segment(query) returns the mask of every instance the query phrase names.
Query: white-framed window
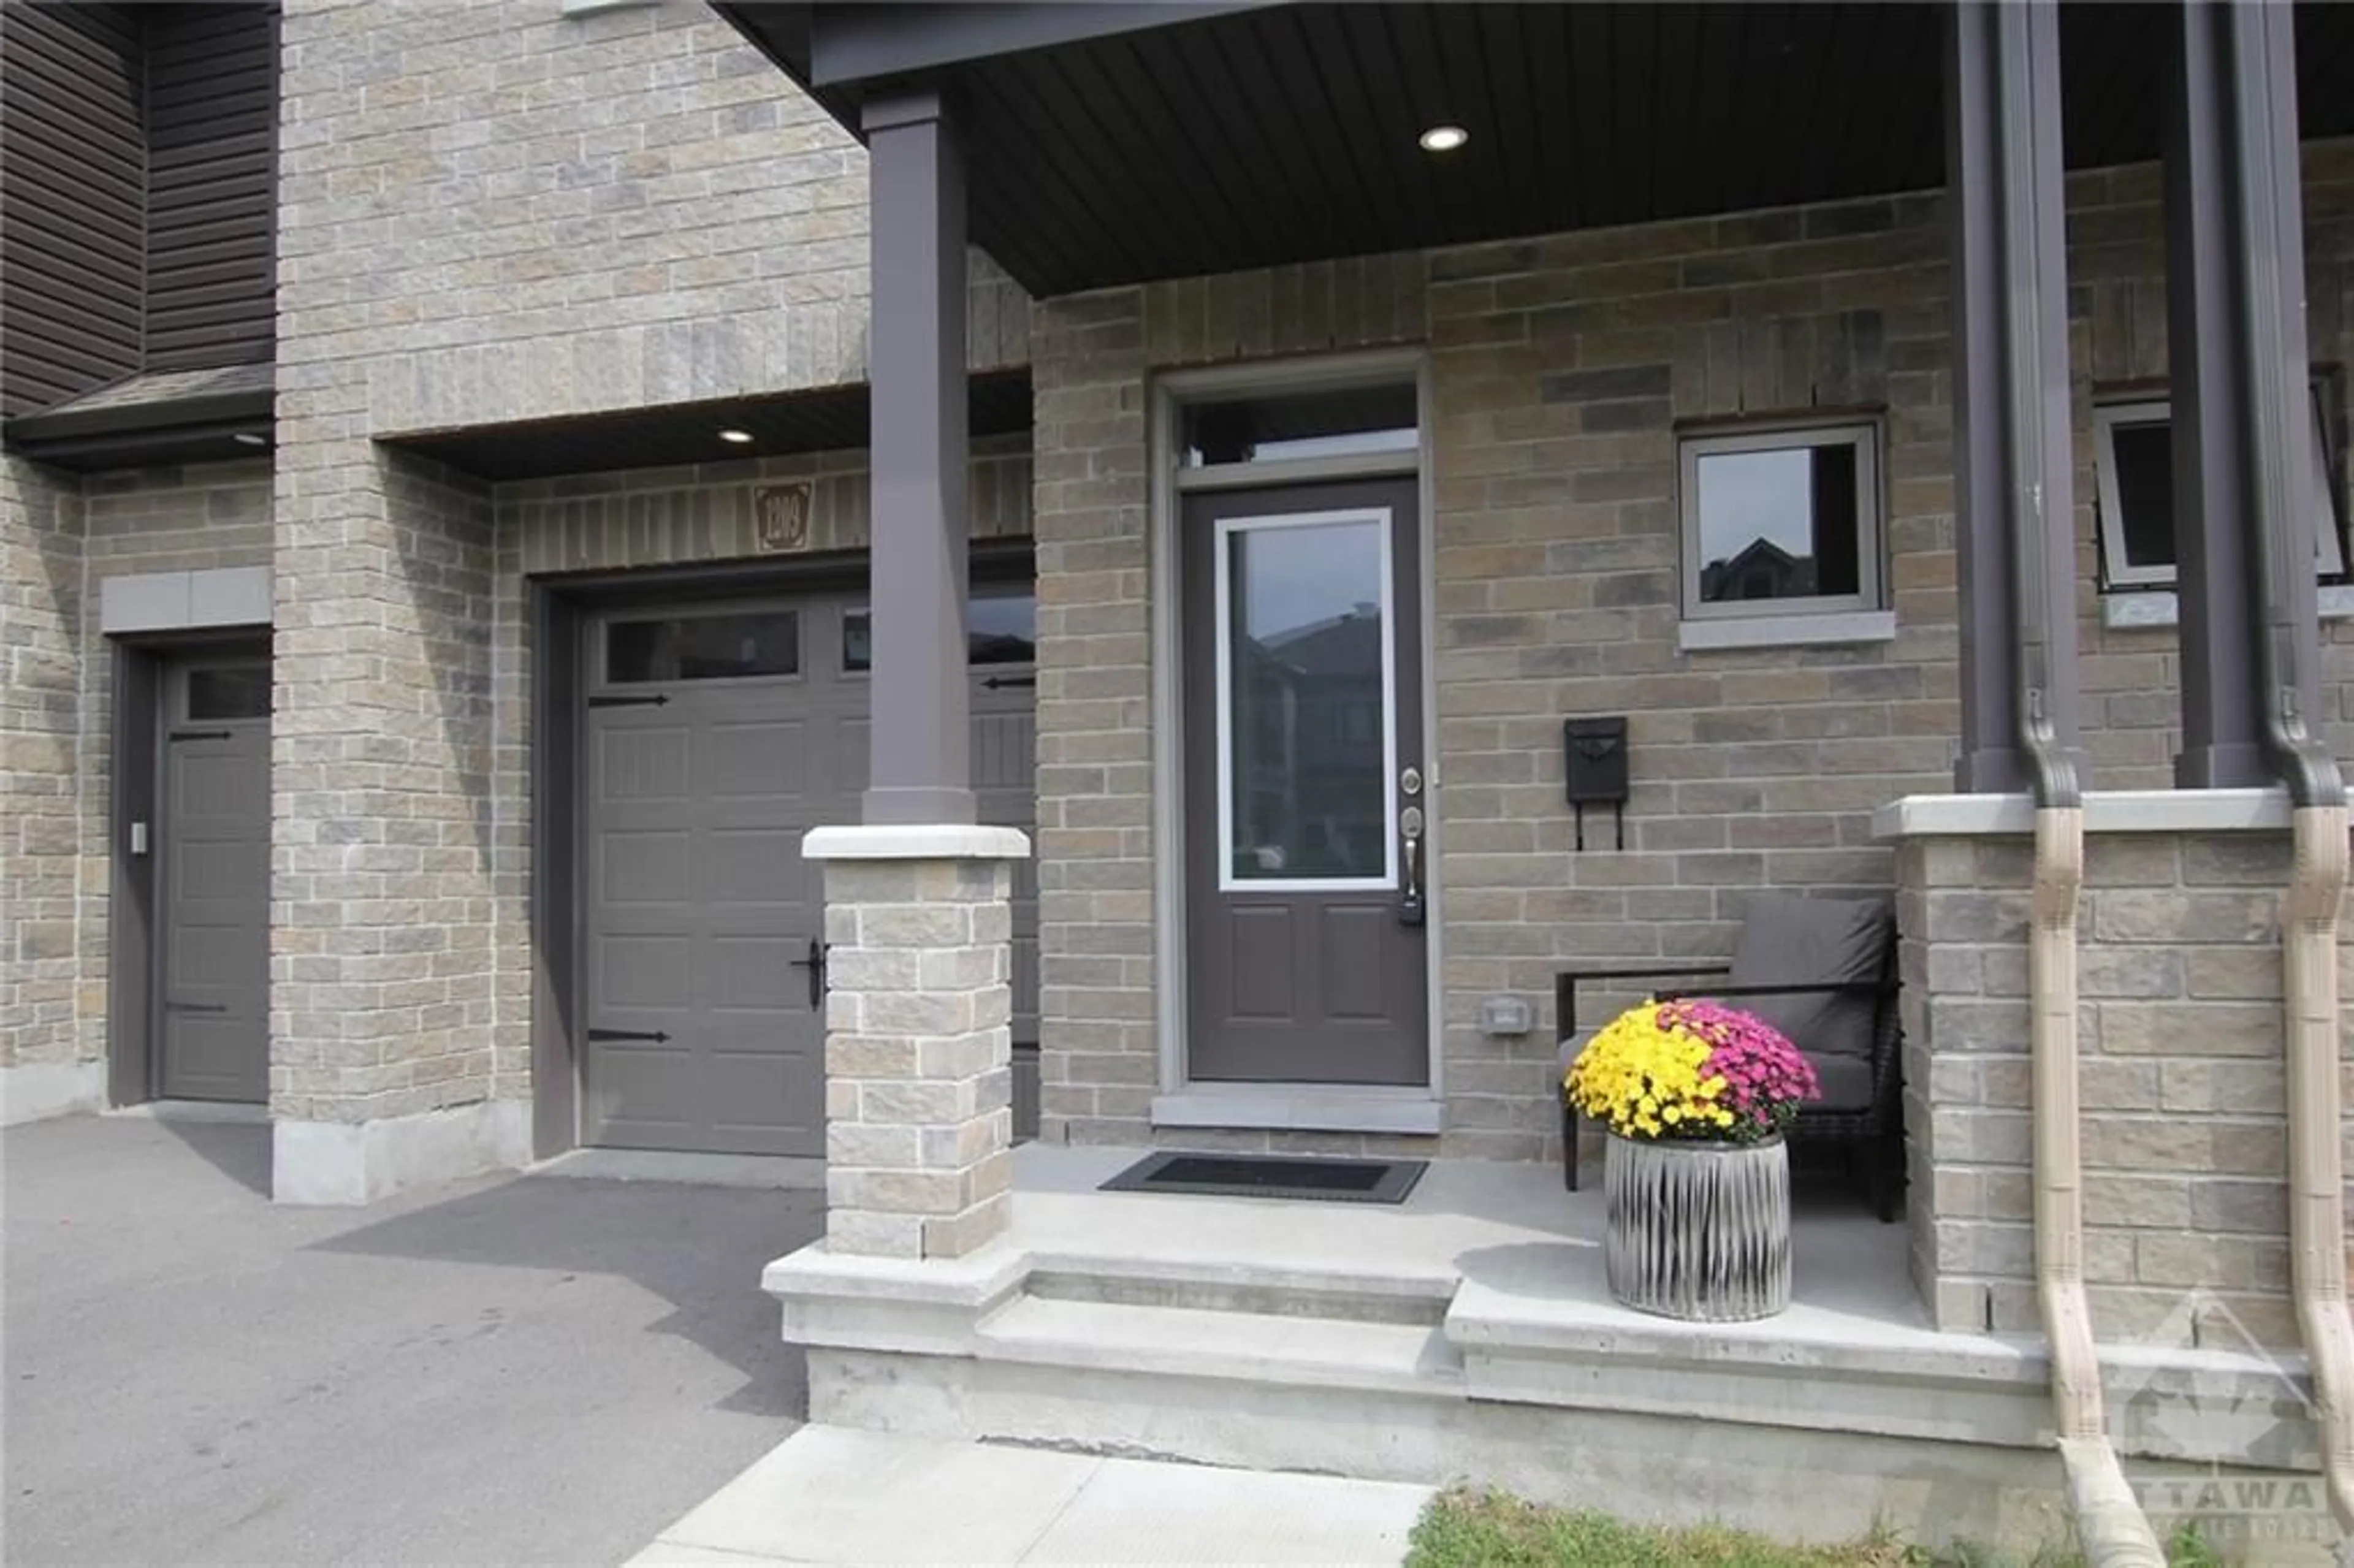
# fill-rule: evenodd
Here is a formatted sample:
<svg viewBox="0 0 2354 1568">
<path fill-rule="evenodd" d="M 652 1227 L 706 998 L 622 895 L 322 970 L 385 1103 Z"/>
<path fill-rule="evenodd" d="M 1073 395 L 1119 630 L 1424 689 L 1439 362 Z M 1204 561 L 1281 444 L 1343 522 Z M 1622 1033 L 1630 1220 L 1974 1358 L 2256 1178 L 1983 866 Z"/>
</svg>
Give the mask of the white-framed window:
<svg viewBox="0 0 2354 1568">
<path fill-rule="evenodd" d="M 2098 403 L 2094 415 L 2096 452 L 2096 491 L 2103 589 L 2169 588 L 2175 583 L 2174 480 L 2169 404 L 2164 397 Z M 2311 493 L 2316 505 L 2317 563 L 2320 576 L 2338 577 L 2345 571 L 2343 528 L 2327 459 L 2328 450 L 2317 393 L 2311 400 Z"/>
<path fill-rule="evenodd" d="M 1680 488 L 1683 546 L 1683 614 L 1688 621 L 1748 620 L 1780 616 L 1829 616 L 1877 611 L 1882 607 L 1883 514 L 1877 423 L 1863 420 L 1685 436 L 1680 440 Z"/>
</svg>

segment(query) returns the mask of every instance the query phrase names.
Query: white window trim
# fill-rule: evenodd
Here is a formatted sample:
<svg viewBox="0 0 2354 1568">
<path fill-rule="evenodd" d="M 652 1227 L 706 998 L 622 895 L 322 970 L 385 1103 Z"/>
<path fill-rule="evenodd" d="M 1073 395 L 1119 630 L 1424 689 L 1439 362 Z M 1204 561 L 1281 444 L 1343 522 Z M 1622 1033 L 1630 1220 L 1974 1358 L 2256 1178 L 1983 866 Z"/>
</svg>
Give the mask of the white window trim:
<svg viewBox="0 0 2354 1568">
<path fill-rule="evenodd" d="M 2127 630 L 2175 628 L 2180 620 L 2178 592 L 2168 589 L 2113 592 L 2101 596 L 2101 616 L 2105 630 Z M 2354 620 L 2354 584 L 2323 584 L 2317 588 L 2318 620 L 2326 623 Z"/>
<path fill-rule="evenodd" d="M 1818 423 L 1789 423 L 1768 429 L 1714 434 L 1689 434 L 1679 438 L 1679 491 L 1682 547 L 1682 618 L 1686 622 L 1753 621 L 1788 618 L 1819 619 L 1849 612 L 1872 612 L 1882 610 L 1885 518 L 1880 482 L 1880 430 L 1876 420 L 1846 420 Z M 1700 595 L 1704 554 L 1701 538 L 1699 462 L 1705 456 L 1796 450 L 1844 442 L 1856 448 L 1859 591 L 1851 595 L 1820 595 L 1784 599 L 1704 602 Z M 1693 646 L 1765 645 L 1702 641 Z"/>
<path fill-rule="evenodd" d="M 1678 628 L 1679 648 L 1686 652 L 1795 646 L 1822 646 L 1889 642 L 1897 637 L 1896 616 L 1891 609 L 1832 610 L 1808 614 L 1684 620 Z"/>
<path fill-rule="evenodd" d="M 2126 554 L 2123 508 L 2117 478 L 2114 438 L 2117 427 L 2171 422 L 2170 401 L 2167 397 L 2145 397 L 2096 404 L 2094 412 L 2101 581 L 2102 591 L 2173 588 L 2177 580 L 2177 565 L 2134 566 Z M 2336 577 L 2345 572 L 2339 503 L 2331 480 L 2326 427 L 2317 394 L 2308 398 L 2312 418 L 2312 457 L 2314 493 L 2321 506 L 2316 520 L 2317 575 Z M 2150 620 L 2139 624 L 2172 623 Z"/>
<path fill-rule="evenodd" d="M 1384 832 L 1384 868 L 1381 877 L 1311 877 L 1236 878 L 1234 874 L 1235 807 L 1235 797 L 1230 616 L 1232 612 L 1231 542 L 1236 534 L 1279 529 L 1372 523 L 1378 527 L 1383 624 L 1384 822 L 1394 823 L 1397 818 L 1396 597 L 1393 555 L 1394 517 L 1389 507 L 1364 507 L 1332 511 L 1216 518 L 1214 533 L 1214 620 L 1216 687 L 1214 696 L 1218 773 L 1218 885 L 1221 892 L 1297 893 L 1394 890 L 1399 882 L 1397 833 Z"/>
</svg>

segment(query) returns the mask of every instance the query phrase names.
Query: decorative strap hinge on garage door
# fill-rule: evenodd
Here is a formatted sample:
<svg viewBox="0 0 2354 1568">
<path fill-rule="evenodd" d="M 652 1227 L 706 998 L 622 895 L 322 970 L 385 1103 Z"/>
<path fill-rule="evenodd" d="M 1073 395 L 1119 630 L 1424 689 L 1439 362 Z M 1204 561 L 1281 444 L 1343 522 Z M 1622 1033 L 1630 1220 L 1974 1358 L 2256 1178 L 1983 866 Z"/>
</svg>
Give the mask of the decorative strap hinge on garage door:
<svg viewBox="0 0 2354 1568">
<path fill-rule="evenodd" d="M 994 690 L 1005 688 L 1031 688 L 1036 686 L 1036 677 L 1033 675 L 1020 676 L 993 676 L 986 678 L 981 683 L 985 689 Z"/>
<path fill-rule="evenodd" d="M 217 730 L 173 730 L 168 736 L 169 740 L 175 742 L 225 740 L 232 738 L 232 732 L 225 729 Z"/>
<path fill-rule="evenodd" d="M 592 1043 L 620 1042 L 636 1042 L 666 1043 L 671 1037 L 663 1031 L 644 1032 L 590 1028 L 587 1033 L 588 1040 Z"/>
<path fill-rule="evenodd" d="M 664 694 L 643 695 L 594 695 L 587 698 L 587 706 L 593 709 L 645 705 L 660 706 L 667 705 L 668 697 Z"/>
</svg>

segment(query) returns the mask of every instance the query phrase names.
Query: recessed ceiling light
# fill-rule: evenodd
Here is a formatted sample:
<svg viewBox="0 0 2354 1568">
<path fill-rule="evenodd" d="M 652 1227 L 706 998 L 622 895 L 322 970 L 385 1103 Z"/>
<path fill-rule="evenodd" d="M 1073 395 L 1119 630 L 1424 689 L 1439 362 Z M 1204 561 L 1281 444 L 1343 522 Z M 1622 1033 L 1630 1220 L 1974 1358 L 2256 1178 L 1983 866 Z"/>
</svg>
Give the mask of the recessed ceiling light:
<svg viewBox="0 0 2354 1568">
<path fill-rule="evenodd" d="M 1452 124 L 1438 124 L 1425 130 L 1419 137 L 1419 144 L 1426 152 L 1445 153 L 1459 149 L 1469 142 L 1469 132 L 1463 127 Z"/>
<path fill-rule="evenodd" d="M 232 439 L 239 443 L 254 447 L 261 447 L 268 445 L 268 438 L 261 433 L 250 431 L 238 431 L 233 434 Z"/>
<path fill-rule="evenodd" d="M 755 439 L 751 432 L 739 429 L 729 428 L 720 429 L 717 433 L 721 440 L 735 444 L 750 444 Z"/>
</svg>

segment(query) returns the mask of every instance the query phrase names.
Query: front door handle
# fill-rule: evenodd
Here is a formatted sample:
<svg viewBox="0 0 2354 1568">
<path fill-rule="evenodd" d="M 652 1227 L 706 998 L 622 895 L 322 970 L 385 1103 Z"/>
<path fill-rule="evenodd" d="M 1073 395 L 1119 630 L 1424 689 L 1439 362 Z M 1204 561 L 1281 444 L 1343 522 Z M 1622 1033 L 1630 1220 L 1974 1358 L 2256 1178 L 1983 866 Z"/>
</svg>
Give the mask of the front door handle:
<svg viewBox="0 0 2354 1568">
<path fill-rule="evenodd" d="M 1409 805 L 1401 811 L 1399 823 L 1404 871 L 1403 890 L 1398 908 L 1399 925 L 1410 928 L 1419 928 L 1426 924 L 1426 913 L 1424 896 L 1420 851 L 1424 829 L 1424 815 L 1420 807 Z"/>
<path fill-rule="evenodd" d="M 790 961 L 793 967 L 804 968 L 808 974 L 808 996 L 811 1008 L 814 1011 L 822 1007 L 824 996 L 827 945 L 813 936 L 809 939 L 807 958 Z"/>
</svg>

